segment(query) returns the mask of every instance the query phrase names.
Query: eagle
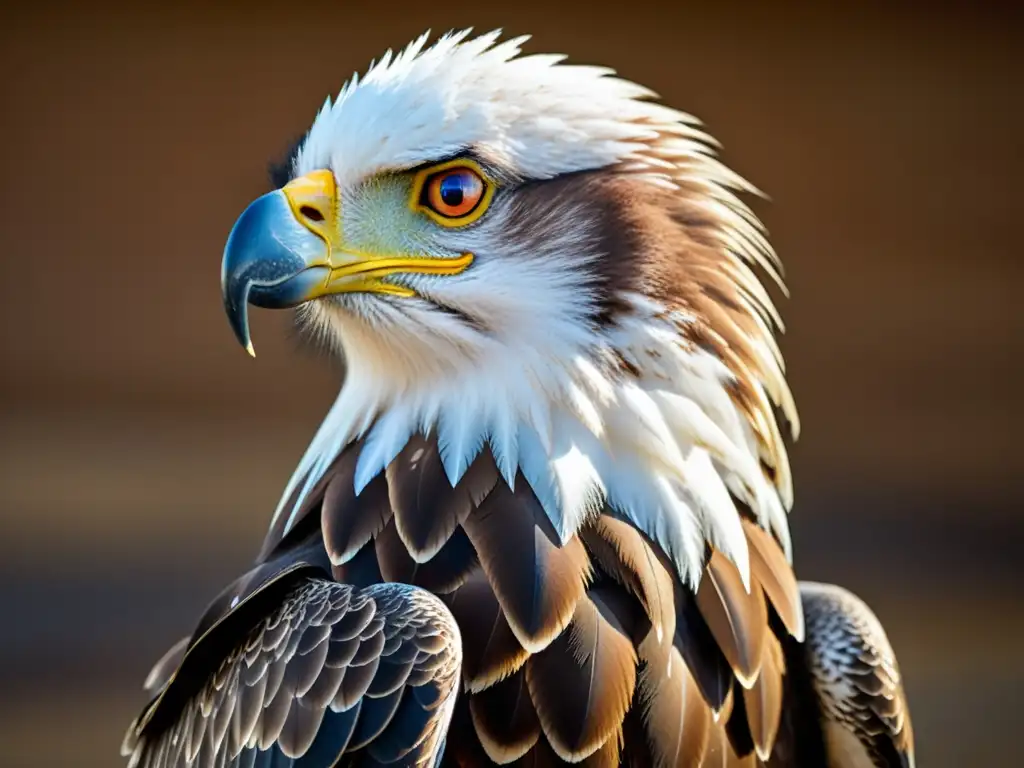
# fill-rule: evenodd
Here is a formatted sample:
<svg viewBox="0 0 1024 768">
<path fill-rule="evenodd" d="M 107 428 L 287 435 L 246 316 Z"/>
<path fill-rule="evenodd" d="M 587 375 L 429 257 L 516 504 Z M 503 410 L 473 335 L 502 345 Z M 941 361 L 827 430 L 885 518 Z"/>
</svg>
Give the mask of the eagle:
<svg viewBox="0 0 1024 768">
<path fill-rule="evenodd" d="M 221 279 L 226 314 L 239 341 L 252 354 L 247 307 L 294 308 L 301 327 L 345 362 L 341 390 L 285 488 L 253 566 L 213 600 L 194 629 L 159 660 L 144 683 L 150 700 L 128 730 L 121 749 L 130 766 L 549 766 L 913 766 L 913 738 L 902 678 L 884 630 L 869 608 L 845 588 L 796 580 L 787 516 L 794 497 L 786 443 L 800 428 L 776 338 L 783 326 L 766 286 L 784 287 L 781 266 L 761 223 L 742 198 L 761 193 L 717 159 L 718 146 L 697 119 L 660 103 L 656 94 L 601 67 L 568 64 L 563 56 L 521 53 L 524 40 L 464 30 L 388 52 L 324 103 L 267 193 L 248 205 L 224 245 Z"/>
</svg>

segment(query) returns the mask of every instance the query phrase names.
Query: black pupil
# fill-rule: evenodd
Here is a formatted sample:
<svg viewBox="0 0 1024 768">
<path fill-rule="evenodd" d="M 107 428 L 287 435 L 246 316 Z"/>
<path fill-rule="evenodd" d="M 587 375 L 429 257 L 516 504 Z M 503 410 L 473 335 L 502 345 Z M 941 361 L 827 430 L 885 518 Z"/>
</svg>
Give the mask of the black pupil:
<svg viewBox="0 0 1024 768">
<path fill-rule="evenodd" d="M 465 177 L 461 174 L 452 174 L 443 178 L 440 183 L 440 196 L 445 205 L 453 207 L 458 207 L 463 203 L 466 181 Z"/>
</svg>

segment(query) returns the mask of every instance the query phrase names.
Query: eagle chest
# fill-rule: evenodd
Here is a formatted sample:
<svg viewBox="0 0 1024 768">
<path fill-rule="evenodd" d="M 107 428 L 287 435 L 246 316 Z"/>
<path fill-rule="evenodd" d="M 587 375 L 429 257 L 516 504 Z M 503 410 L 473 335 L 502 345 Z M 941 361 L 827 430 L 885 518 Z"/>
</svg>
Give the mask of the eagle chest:
<svg viewBox="0 0 1024 768">
<path fill-rule="evenodd" d="M 465 764 L 505 763 L 542 756 L 554 762 L 588 760 L 616 766 L 635 750 L 660 764 L 700 764 L 718 753 L 741 757 L 770 753 L 779 728 L 785 666 L 782 641 L 803 631 L 798 591 L 792 571 L 775 540 L 750 520 L 743 521 L 751 556 L 752 584 L 748 593 L 734 565 L 710 547 L 703 580 L 696 592 L 682 582 L 659 546 L 609 509 L 587 521 L 575 536 L 562 543 L 526 480 L 519 474 L 512 488 L 500 475 L 488 448 L 483 449 L 454 488 L 447 478 L 435 439 L 415 435 L 397 457 L 357 495 L 354 482 L 360 443 L 347 447 L 305 498 L 288 533 L 272 529 L 260 559 L 269 562 L 292 550 L 321 545 L 335 581 L 360 587 L 386 582 L 415 585 L 440 597 L 456 619 L 462 640 L 462 693 L 457 704 L 445 754 Z"/>
</svg>

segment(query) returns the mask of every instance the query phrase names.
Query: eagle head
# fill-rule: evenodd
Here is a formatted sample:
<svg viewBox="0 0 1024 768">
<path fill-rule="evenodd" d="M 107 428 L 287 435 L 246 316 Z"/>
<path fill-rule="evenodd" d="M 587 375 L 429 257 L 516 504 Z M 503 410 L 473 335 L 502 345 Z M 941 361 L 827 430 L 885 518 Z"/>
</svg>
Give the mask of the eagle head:
<svg viewBox="0 0 1024 768">
<path fill-rule="evenodd" d="M 784 510 L 791 503 L 788 466 L 772 403 L 780 405 L 795 427 L 795 413 L 774 339 L 779 319 L 754 267 L 779 280 L 779 264 L 758 220 L 736 193 L 757 191 L 715 158 L 713 141 L 692 117 L 655 102 L 655 94 L 603 68 L 565 64 L 558 55 L 519 55 L 523 38 L 500 41 L 498 32 L 473 38 L 465 31 L 445 36 L 428 48 L 426 34 L 396 55 L 388 53 L 324 104 L 294 156 L 285 185 L 253 202 L 238 219 L 226 244 L 221 275 L 225 306 L 236 335 L 251 352 L 246 306 L 299 307 L 299 318 L 345 358 L 347 380 L 288 488 L 277 514 L 286 514 L 347 443 L 365 438 L 355 482 L 358 490 L 384 469 L 414 432 L 436 430 L 446 472 L 454 485 L 486 443 L 509 484 L 522 472 L 563 538 L 604 503 L 618 509 L 664 544 L 683 573 L 698 575 L 706 541 L 715 544 L 745 569 L 746 553 L 733 499 L 740 500 L 786 541 Z"/>
</svg>

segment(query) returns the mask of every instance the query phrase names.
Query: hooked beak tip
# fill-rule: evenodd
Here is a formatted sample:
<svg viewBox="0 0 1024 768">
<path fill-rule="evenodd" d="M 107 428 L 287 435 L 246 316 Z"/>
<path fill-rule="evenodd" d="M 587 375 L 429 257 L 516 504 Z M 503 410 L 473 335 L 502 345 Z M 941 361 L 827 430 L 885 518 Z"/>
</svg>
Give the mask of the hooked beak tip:
<svg viewBox="0 0 1024 768">
<path fill-rule="evenodd" d="M 252 285 L 250 281 L 245 279 L 237 280 L 225 278 L 223 284 L 224 307 L 232 330 L 237 341 L 254 358 L 254 354 L 248 320 L 248 298 Z"/>
</svg>

